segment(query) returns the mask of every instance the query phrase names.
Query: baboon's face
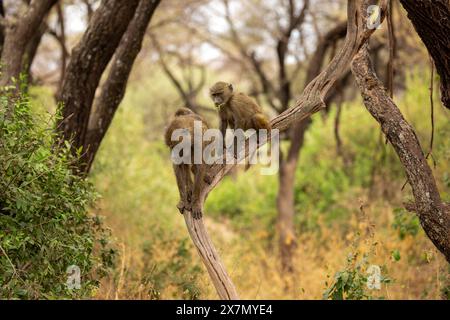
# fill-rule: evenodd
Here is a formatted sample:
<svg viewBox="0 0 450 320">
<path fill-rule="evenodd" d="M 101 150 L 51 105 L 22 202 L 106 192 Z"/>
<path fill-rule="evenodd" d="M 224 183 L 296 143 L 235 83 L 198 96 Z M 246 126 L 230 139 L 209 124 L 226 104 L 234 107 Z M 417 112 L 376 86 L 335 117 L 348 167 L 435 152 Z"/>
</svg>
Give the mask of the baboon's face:
<svg viewBox="0 0 450 320">
<path fill-rule="evenodd" d="M 230 98 L 233 92 L 233 88 L 232 85 L 224 82 L 219 82 L 210 88 L 210 94 L 211 98 L 216 106 L 220 106 L 226 103 Z"/>
</svg>

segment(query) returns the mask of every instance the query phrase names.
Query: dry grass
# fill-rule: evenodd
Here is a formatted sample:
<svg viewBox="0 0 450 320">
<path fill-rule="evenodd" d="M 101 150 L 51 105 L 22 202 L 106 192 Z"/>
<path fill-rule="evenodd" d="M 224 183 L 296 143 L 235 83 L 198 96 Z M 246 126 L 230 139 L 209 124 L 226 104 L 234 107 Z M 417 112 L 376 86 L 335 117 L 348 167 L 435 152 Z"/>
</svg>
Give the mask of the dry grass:
<svg viewBox="0 0 450 320">
<path fill-rule="evenodd" d="M 448 282 L 447 263 L 421 231 L 416 237 L 408 236 L 400 241 L 397 231 L 391 227 L 393 219 L 392 208 L 380 204 L 364 206 L 364 213 L 359 212 L 353 215 L 348 224 L 350 232 L 344 233 L 335 226 L 327 226 L 324 222 L 320 222 L 322 232 L 320 236 L 315 233 L 307 233 L 299 236 L 294 258 L 296 269 L 295 274 L 287 276 L 281 273 L 277 251 L 268 247 L 264 232 L 249 239 L 243 239 L 239 234 L 223 224 L 210 219 L 206 220 L 207 227 L 214 240 L 242 299 L 322 299 L 323 292 L 327 288 L 326 281 L 330 282 L 335 272 L 344 268 L 348 253 L 369 253 L 370 264 L 382 265 L 393 282 L 383 286 L 381 291 L 371 293 L 375 297 L 383 297 L 387 299 L 441 299 L 441 290 Z M 97 295 L 97 299 L 147 299 L 152 298 L 171 299 L 180 294 L 178 288 L 169 283 L 157 297 L 151 295 L 152 285 L 141 283 L 145 276 L 145 253 L 133 244 L 133 232 L 117 225 L 110 219 L 112 229 L 120 238 L 120 257 L 117 270 L 114 277 L 104 281 Z M 204 269 L 196 283 L 200 290 L 202 299 L 217 299 L 216 294 Z M 171 257 L 173 253 L 164 249 L 153 254 L 155 265 Z M 398 262 L 392 258 L 393 250 L 398 250 L 402 256 Z M 193 263 L 200 264 L 200 260 L 195 254 L 195 250 L 191 247 L 194 256 Z M 186 233 L 180 217 L 179 233 Z"/>
</svg>

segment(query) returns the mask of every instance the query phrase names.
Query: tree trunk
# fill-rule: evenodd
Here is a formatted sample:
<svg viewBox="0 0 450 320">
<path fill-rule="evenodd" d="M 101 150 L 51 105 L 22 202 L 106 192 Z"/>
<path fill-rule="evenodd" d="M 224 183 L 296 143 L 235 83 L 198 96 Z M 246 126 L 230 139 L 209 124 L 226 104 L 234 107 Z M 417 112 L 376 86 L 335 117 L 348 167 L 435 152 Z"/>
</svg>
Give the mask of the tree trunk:
<svg viewBox="0 0 450 320">
<path fill-rule="evenodd" d="M 63 84 L 58 99 L 63 105 L 62 119 L 58 127 L 62 130 L 62 137 L 66 140 L 71 140 L 74 150 L 84 147 L 88 128 L 90 114 L 95 93 L 103 73 L 115 52 L 139 4 L 139 0 L 103 0 L 95 12 L 83 37 L 73 50 L 70 62 L 67 68 Z"/>
<path fill-rule="evenodd" d="M 431 169 L 426 160 L 419 142 L 413 129 L 405 119 L 396 105 L 388 95 L 383 85 L 374 72 L 366 46 L 365 45 L 355 57 L 351 67 L 355 76 L 367 109 L 380 124 L 382 130 L 394 148 L 404 168 L 415 199 L 415 207 L 422 226 L 426 233 L 433 243 L 444 255 L 450 263 L 450 213 L 447 207 L 443 204 Z"/>
<path fill-rule="evenodd" d="M 290 130 L 290 137 L 291 144 L 288 153 L 287 158 L 280 163 L 279 182 L 279 188 L 277 198 L 279 239 L 282 271 L 293 272 L 294 268 L 292 260 L 293 252 L 296 245 L 296 238 L 294 225 L 295 207 L 294 191 L 295 187 L 295 174 L 300 155 L 300 151 L 304 143 L 304 136 L 311 122 L 310 117 L 296 124 Z M 323 39 L 318 45 L 308 68 L 305 83 L 305 87 L 319 74 L 322 67 L 328 49 L 340 39 L 345 37 L 347 29 L 347 22 L 339 24 L 327 33 Z M 285 101 L 286 105 L 290 101 Z"/>
<path fill-rule="evenodd" d="M 408 16 L 418 34 L 427 48 L 435 63 L 437 71 L 441 78 L 441 98 L 445 107 L 450 109 L 450 19 L 450 0 L 399 0 L 408 13 Z"/>
<path fill-rule="evenodd" d="M 291 132 L 291 144 L 286 159 L 282 159 L 280 164 L 279 179 L 279 187 L 277 199 L 278 218 L 279 240 L 281 259 L 281 263 L 283 271 L 290 272 L 294 272 L 293 257 L 293 252 L 296 246 L 296 238 L 294 225 L 295 207 L 294 191 L 295 189 L 295 176 L 301 149 L 304 143 L 304 135 L 311 122 L 309 117 L 295 126 Z"/>
<path fill-rule="evenodd" d="M 65 17 L 63 8 L 60 2 L 57 6 L 57 12 L 60 32 L 56 37 L 60 45 L 61 51 L 61 57 L 60 78 L 58 86 L 58 91 L 61 90 L 63 81 L 65 77 L 65 73 L 66 69 L 68 56 L 69 56 L 68 51 L 66 45 L 66 36 Z"/>
<path fill-rule="evenodd" d="M 41 23 L 41 24 L 38 31 L 29 42 L 26 49 L 25 53 L 23 57 L 23 61 L 24 73 L 27 77 L 28 83 L 32 83 L 33 81 L 31 71 L 31 67 L 38 50 L 40 44 L 43 36 L 45 33 L 47 29 L 47 27 L 45 23 Z"/>
<path fill-rule="evenodd" d="M 14 22 L 9 22 L 5 31 L 5 35 L 1 58 L 1 65 L 3 66 L 2 75 L 0 79 L 0 86 L 5 86 L 11 83 L 12 78 L 18 78 L 24 67 L 23 63 L 25 54 L 30 41 L 39 32 L 40 26 L 45 17 L 52 7 L 58 0 L 33 0 L 24 15 L 21 18 Z"/>
<path fill-rule="evenodd" d="M 101 142 L 109 127 L 116 111 L 123 98 L 128 80 L 130 74 L 135 60 L 141 49 L 146 30 L 155 10 L 159 4 L 161 0 L 146 1 L 148 0 L 141 0 L 137 8 L 133 19 L 130 23 L 118 47 L 111 65 L 111 69 L 108 77 L 102 86 L 100 96 L 97 103 L 95 104 L 96 108 L 91 117 L 87 135 L 84 144 L 85 153 L 83 159 L 86 164 L 83 168 L 84 173 L 88 173 L 90 169 Z"/>
</svg>

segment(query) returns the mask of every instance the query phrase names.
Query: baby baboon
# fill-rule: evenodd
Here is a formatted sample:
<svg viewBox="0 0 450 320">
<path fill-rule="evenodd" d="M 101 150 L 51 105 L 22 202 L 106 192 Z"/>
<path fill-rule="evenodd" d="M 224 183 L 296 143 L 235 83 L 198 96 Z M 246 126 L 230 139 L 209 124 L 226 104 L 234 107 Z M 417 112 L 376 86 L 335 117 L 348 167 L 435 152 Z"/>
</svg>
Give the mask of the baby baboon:
<svg viewBox="0 0 450 320">
<path fill-rule="evenodd" d="M 260 108 L 250 97 L 242 93 L 233 93 L 233 85 L 223 82 L 218 82 L 210 88 L 210 94 L 213 101 L 219 109 L 219 115 L 221 122 L 220 129 L 224 138 L 227 126 L 233 129 L 240 129 L 244 130 L 253 129 L 257 130 L 262 129 L 270 130 L 271 129 L 269 121 Z"/>
<path fill-rule="evenodd" d="M 180 200 L 177 207 L 182 215 L 185 210 L 191 211 L 194 218 L 199 219 L 202 215 L 201 187 L 202 187 L 205 171 L 205 166 L 202 164 L 194 164 L 194 148 L 200 147 L 204 147 L 203 138 L 203 134 L 208 128 L 206 122 L 198 115 L 189 109 L 185 108 L 179 108 L 176 112 L 172 120 L 169 124 L 165 133 L 165 143 L 171 150 L 184 138 L 180 138 L 180 141 L 172 141 L 172 133 L 178 129 L 186 130 L 186 134 L 190 136 L 191 146 L 191 156 L 190 163 L 173 164 L 175 174 L 180 195 Z M 201 122 L 202 135 L 198 137 L 194 136 L 194 124 L 196 120 Z M 194 176 L 194 182 L 192 182 L 191 175 L 191 171 Z"/>
</svg>

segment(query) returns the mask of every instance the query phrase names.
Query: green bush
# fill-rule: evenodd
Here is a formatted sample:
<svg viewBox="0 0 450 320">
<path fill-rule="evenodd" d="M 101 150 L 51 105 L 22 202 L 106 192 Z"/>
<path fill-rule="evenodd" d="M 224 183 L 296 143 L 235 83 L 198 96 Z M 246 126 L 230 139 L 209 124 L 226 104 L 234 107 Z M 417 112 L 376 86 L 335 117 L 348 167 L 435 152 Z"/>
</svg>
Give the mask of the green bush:
<svg viewBox="0 0 450 320">
<path fill-rule="evenodd" d="M 32 299 L 85 298 L 90 297 L 98 284 L 98 279 L 104 275 L 113 262 L 114 251 L 109 244 L 109 232 L 103 228 L 100 218 L 89 215 L 87 210 L 97 196 L 90 183 L 72 173 L 71 167 L 77 158 L 71 155 L 69 142 L 57 144 L 55 132 L 52 128 L 54 123 L 52 118 L 46 120 L 33 114 L 30 100 L 27 95 L 23 94 L 18 97 L 3 95 L 0 100 L 0 299 Z M 69 289 L 66 283 L 68 277 L 67 268 L 73 265 L 79 266 L 81 273 L 81 289 Z"/>
<path fill-rule="evenodd" d="M 368 275 L 371 266 L 369 262 L 369 254 L 365 253 L 359 260 L 358 253 L 350 253 L 347 258 L 347 265 L 344 270 L 336 272 L 332 283 L 325 291 L 323 295 L 323 299 L 336 300 L 347 300 L 384 299 L 383 295 L 378 297 L 373 295 L 376 291 L 370 290 L 368 286 L 369 279 Z M 380 273 L 379 278 L 380 285 L 383 284 L 389 284 L 392 280 Z M 328 287 L 328 282 L 326 284 Z"/>
</svg>

